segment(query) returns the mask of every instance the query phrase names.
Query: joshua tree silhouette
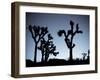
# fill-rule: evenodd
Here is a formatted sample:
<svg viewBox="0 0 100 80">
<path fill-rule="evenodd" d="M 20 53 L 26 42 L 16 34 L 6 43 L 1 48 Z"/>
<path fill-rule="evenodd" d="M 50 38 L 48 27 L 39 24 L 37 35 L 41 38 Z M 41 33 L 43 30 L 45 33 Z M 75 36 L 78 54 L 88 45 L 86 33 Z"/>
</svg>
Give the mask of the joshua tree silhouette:
<svg viewBox="0 0 100 80">
<path fill-rule="evenodd" d="M 54 38 L 50 35 L 52 34 L 48 34 L 47 40 L 46 41 L 43 37 L 42 39 L 39 47 L 38 48 L 40 51 L 41 49 L 42 59 L 41 57 L 41 62 L 47 62 L 50 54 L 53 54 L 55 56 L 60 52 L 55 52 L 56 48 L 56 46 L 54 46 L 52 39 Z"/>
<path fill-rule="evenodd" d="M 83 57 L 83 60 L 87 59 L 86 58 L 87 53 L 82 53 Z"/>
<path fill-rule="evenodd" d="M 35 26 L 29 25 L 29 30 L 31 34 L 35 44 L 34 59 L 34 63 L 36 63 L 37 53 L 37 48 L 38 44 L 43 37 L 48 33 L 48 28 L 46 27 L 44 27 L 37 26 L 33 25 Z"/>
<path fill-rule="evenodd" d="M 61 36 L 64 34 L 65 39 L 64 39 L 66 44 L 70 51 L 69 54 L 70 52 L 70 56 L 69 60 L 72 61 L 73 59 L 73 49 L 75 46 L 74 42 L 73 44 L 73 39 L 75 35 L 79 33 L 84 33 L 80 30 L 79 29 L 79 24 L 76 24 L 76 30 L 74 30 L 74 23 L 75 22 L 71 21 L 70 22 L 71 29 L 67 31 L 67 35 L 65 30 L 60 30 L 58 31 L 58 35 Z"/>
<path fill-rule="evenodd" d="M 87 60 L 90 61 L 90 50 L 88 50 Z"/>
</svg>

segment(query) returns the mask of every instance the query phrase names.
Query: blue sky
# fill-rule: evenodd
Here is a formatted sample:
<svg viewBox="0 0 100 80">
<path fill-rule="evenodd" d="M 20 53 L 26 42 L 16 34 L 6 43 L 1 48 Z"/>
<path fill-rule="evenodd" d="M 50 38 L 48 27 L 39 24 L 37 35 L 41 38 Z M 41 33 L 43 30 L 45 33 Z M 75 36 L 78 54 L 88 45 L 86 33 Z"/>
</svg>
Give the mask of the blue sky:
<svg viewBox="0 0 100 80">
<path fill-rule="evenodd" d="M 80 58 L 84 57 L 82 55 L 82 53 L 87 53 L 88 49 L 90 49 L 89 38 L 89 15 L 78 15 L 74 14 L 76 15 L 72 14 L 74 15 L 70 14 L 61 14 L 45 13 L 31 13 L 27 12 L 26 15 L 26 27 L 28 27 L 30 25 L 38 25 L 44 27 L 42 26 L 46 27 L 47 25 L 49 32 L 53 36 L 54 40 L 53 38 L 53 43 L 54 43 L 56 47 L 56 51 L 60 53 L 55 57 L 51 55 L 50 54 L 50 58 L 55 58 L 66 59 L 66 61 L 69 57 L 69 50 L 66 45 L 64 40 L 64 36 L 60 37 L 57 34 L 58 31 L 63 29 L 67 32 L 68 29 L 69 31 L 70 27 L 70 20 L 74 21 L 75 25 L 78 23 L 79 25 L 80 30 L 84 31 L 83 32 L 83 34 L 76 34 L 76 36 L 75 36 L 73 41 L 76 45 L 73 50 L 73 56 L 74 60 L 76 58 Z M 31 36 L 31 34 L 27 28 L 26 29 L 26 44 L 25 42 L 26 46 L 26 59 L 30 59 L 33 60 L 34 58 L 34 45 L 35 47 L 34 41 Z M 40 61 L 41 59 L 41 54 L 39 50 L 37 53 L 37 61 Z M 74 27 L 75 29 L 75 26 Z"/>
</svg>

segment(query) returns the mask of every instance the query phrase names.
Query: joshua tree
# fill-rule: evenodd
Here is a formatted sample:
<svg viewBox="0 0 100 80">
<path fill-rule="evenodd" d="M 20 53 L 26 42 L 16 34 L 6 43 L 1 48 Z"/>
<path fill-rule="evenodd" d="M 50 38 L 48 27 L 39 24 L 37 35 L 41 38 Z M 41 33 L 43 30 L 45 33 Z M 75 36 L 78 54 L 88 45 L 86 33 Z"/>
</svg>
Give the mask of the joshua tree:
<svg viewBox="0 0 100 80">
<path fill-rule="evenodd" d="M 29 25 L 29 30 L 31 34 L 35 44 L 34 59 L 34 63 L 36 63 L 37 53 L 37 48 L 38 44 L 43 37 L 48 33 L 48 28 L 46 27 L 44 27 L 37 26 L 33 25 L 35 26 Z"/>
<path fill-rule="evenodd" d="M 87 53 L 82 53 L 83 57 L 83 60 L 85 60 Z"/>
<path fill-rule="evenodd" d="M 87 60 L 89 61 L 90 59 L 90 50 L 88 50 Z"/>
<path fill-rule="evenodd" d="M 75 46 L 74 42 L 73 44 L 73 39 L 75 35 L 79 33 L 84 33 L 80 30 L 79 29 L 79 24 L 76 24 L 76 30 L 74 30 L 74 23 L 75 22 L 71 21 L 70 22 L 71 29 L 67 31 L 67 34 L 65 30 L 60 30 L 58 31 L 58 35 L 61 36 L 64 34 L 64 38 L 66 39 L 64 39 L 66 44 L 69 49 L 70 53 L 69 51 L 70 55 L 70 56 L 69 60 L 72 61 L 73 60 L 73 56 L 72 52 L 73 54 L 73 49 Z"/>
<path fill-rule="evenodd" d="M 58 53 L 59 52 L 55 52 L 56 48 L 56 45 L 55 47 L 52 41 L 53 37 L 52 38 L 51 34 L 48 34 L 48 37 L 46 41 L 44 38 L 42 39 L 39 47 L 38 48 L 40 51 L 41 49 L 42 59 L 41 57 L 41 62 L 45 62 L 43 61 L 47 62 L 48 59 L 50 54 L 53 54 L 55 57 Z"/>
</svg>

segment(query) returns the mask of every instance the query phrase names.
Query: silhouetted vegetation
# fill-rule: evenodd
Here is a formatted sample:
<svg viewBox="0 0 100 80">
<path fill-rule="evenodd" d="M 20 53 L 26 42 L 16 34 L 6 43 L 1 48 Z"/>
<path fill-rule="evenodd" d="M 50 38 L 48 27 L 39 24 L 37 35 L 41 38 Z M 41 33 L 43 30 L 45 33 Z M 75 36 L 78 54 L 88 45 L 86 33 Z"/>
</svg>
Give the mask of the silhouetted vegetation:
<svg viewBox="0 0 100 80">
<path fill-rule="evenodd" d="M 84 61 L 88 61 L 90 64 L 90 54 L 89 56 L 90 52 L 88 49 L 88 53 L 83 53 L 82 52 L 83 58 Z"/>
<path fill-rule="evenodd" d="M 37 47 L 39 42 L 48 32 L 48 28 L 46 27 L 42 27 L 34 25 L 35 26 L 29 25 L 29 30 L 31 34 L 35 44 L 34 55 L 34 63 L 36 63 L 37 53 Z"/>
<path fill-rule="evenodd" d="M 70 56 L 69 60 L 72 61 L 73 59 L 73 48 L 75 47 L 75 43 L 73 43 L 74 36 L 77 34 L 82 33 L 84 33 L 80 30 L 79 29 L 79 24 L 76 24 L 76 30 L 74 30 L 74 23 L 75 22 L 71 21 L 70 22 L 71 29 L 67 31 L 67 34 L 65 30 L 60 30 L 58 31 L 58 35 L 61 36 L 64 34 L 64 38 L 66 39 L 64 39 L 66 44 L 69 49 Z"/>
<path fill-rule="evenodd" d="M 38 49 L 41 50 L 42 58 L 41 57 L 41 62 L 47 62 L 50 54 L 53 54 L 55 56 L 60 52 L 55 52 L 56 48 L 56 46 L 54 46 L 52 39 L 54 38 L 50 35 L 52 34 L 48 34 L 47 40 L 43 38 L 41 41 L 40 46 L 39 45 Z"/>
<path fill-rule="evenodd" d="M 88 50 L 87 61 L 89 61 L 90 64 L 90 50 Z"/>
<path fill-rule="evenodd" d="M 30 67 L 41 66 L 52 66 L 67 65 L 76 65 L 89 64 L 90 62 L 90 53 L 89 49 L 86 53 L 82 53 L 83 57 L 82 58 L 78 58 L 74 59 L 73 56 L 73 49 L 76 45 L 73 41 L 74 38 L 76 34 L 84 33 L 79 29 L 79 24 L 76 24 L 76 26 L 75 23 L 72 21 L 70 21 L 71 30 L 70 28 L 67 32 L 64 30 L 60 30 L 58 31 L 58 35 L 61 36 L 63 35 L 64 36 L 64 40 L 69 50 L 69 59 L 66 59 L 52 58 L 53 59 L 49 58 L 51 56 L 49 55 L 58 56 L 56 55 L 60 53 L 58 52 L 56 52 L 56 47 L 54 43 L 53 42 L 53 38 L 51 34 L 49 32 L 47 27 L 42 27 L 34 25 L 35 26 L 29 25 L 29 28 L 28 28 L 31 34 L 32 38 L 33 39 L 35 44 L 34 53 L 34 59 L 32 60 L 26 59 L 26 67 Z M 37 50 L 41 51 L 41 55 L 40 60 L 42 61 L 38 62 L 36 61 L 37 57 Z M 75 29 L 74 28 L 74 24 L 75 26 Z"/>
<path fill-rule="evenodd" d="M 87 53 L 82 53 L 83 57 L 83 60 L 85 60 Z"/>
<path fill-rule="evenodd" d="M 35 67 L 39 66 L 37 67 L 41 66 L 39 67 L 44 66 L 55 66 L 68 65 L 78 65 L 89 64 L 89 63 L 88 59 L 84 60 L 77 58 L 78 59 L 73 59 L 71 64 L 69 60 L 61 59 L 50 59 L 46 62 L 40 62 L 34 63 L 30 60 L 26 60 L 26 67 Z"/>
</svg>

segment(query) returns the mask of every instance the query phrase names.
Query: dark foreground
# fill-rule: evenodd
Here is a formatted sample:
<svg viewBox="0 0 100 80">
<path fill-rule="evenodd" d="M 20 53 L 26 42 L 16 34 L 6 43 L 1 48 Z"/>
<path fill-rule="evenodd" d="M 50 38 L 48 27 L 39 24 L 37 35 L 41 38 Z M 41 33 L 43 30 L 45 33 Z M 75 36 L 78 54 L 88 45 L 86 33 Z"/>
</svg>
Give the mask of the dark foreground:
<svg viewBox="0 0 100 80">
<path fill-rule="evenodd" d="M 34 67 L 47 66 L 54 66 L 67 65 L 76 65 L 89 64 L 90 63 L 88 59 L 84 60 L 78 60 L 80 59 L 73 60 L 70 62 L 71 61 L 67 61 L 63 59 L 51 59 L 47 62 L 39 62 L 35 63 L 32 61 L 28 59 L 26 61 L 26 67 Z"/>
</svg>

